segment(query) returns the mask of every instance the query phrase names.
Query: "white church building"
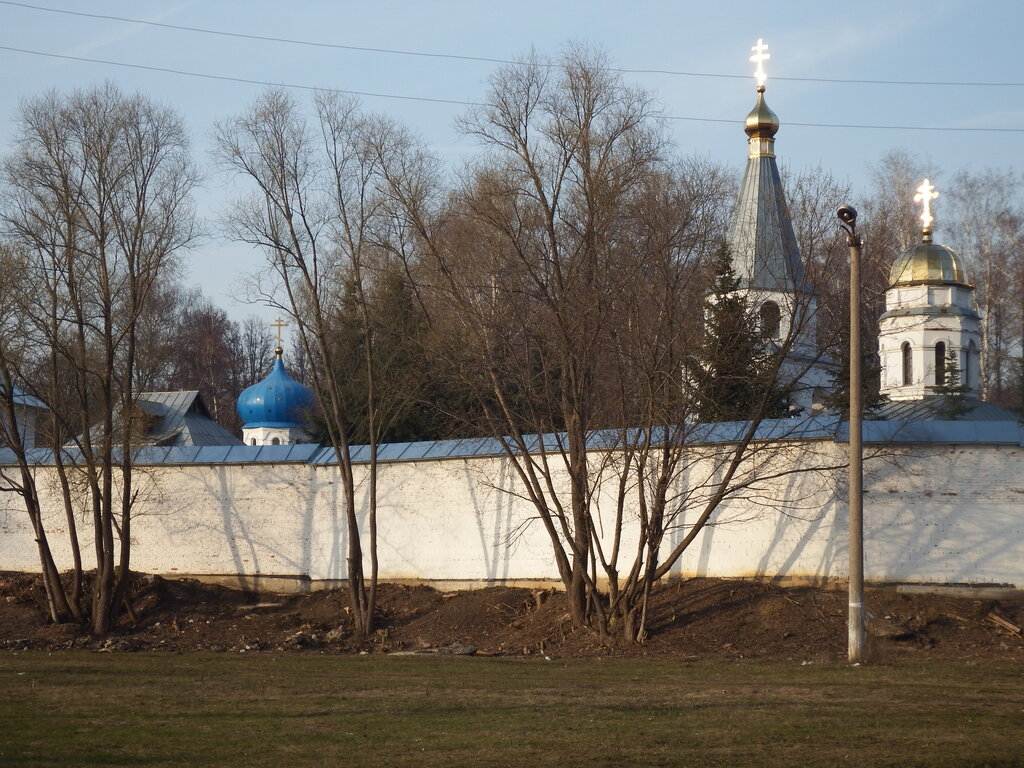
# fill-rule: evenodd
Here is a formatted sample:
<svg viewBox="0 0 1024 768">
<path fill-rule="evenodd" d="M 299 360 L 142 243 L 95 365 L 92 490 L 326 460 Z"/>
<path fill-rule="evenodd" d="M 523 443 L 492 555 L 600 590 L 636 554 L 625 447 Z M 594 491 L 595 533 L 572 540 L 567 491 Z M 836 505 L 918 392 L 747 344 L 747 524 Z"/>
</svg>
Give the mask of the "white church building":
<svg viewBox="0 0 1024 768">
<path fill-rule="evenodd" d="M 886 299 L 886 310 L 879 322 L 879 353 L 882 364 L 881 392 L 894 401 L 916 400 L 935 394 L 935 389 L 946 385 L 947 359 L 953 354 L 963 384 L 974 398 L 978 397 L 980 320 L 974 301 L 974 287 L 970 284 L 962 259 L 953 249 L 932 242 L 930 202 L 938 194 L 927 179 L 922 184 L 915 199 L 922 203 L 922 241 L 905 251 L 892 265 Z"/>
</svg>

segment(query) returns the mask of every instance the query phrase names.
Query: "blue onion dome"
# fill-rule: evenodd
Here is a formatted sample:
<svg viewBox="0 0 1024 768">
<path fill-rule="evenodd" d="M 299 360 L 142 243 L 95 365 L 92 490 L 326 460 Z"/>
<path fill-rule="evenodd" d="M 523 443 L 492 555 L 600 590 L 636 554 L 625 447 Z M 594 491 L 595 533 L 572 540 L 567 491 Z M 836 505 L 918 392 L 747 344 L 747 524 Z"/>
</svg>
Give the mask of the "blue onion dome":
<svg viewBox="0 0 1024 768">
<path fill-rule="evenodd" d="M 924 283 L 948 283 L 969 285 L 968 275 L 960 256 L 950 248 L 932 242 L 931 231 L 925 228 L 922 241 L 908 249 L 894 262 L 890 272 L 890 286 L 919 284 Z"/>
<path fill-rule="evenodd" d="M 245 428 L 269 427 L 276 428 L 302 428 L 304 421 L 304 414 L 314 406 L 314 395 L 310 389 L 295 380 L 286 372 L 282 359 L 283 350 L 279 346 L 275 351 L 276 358 L 271 373 L 263 380 L 245 389 L 238 398 L 237 410 Z"/>
</svg>

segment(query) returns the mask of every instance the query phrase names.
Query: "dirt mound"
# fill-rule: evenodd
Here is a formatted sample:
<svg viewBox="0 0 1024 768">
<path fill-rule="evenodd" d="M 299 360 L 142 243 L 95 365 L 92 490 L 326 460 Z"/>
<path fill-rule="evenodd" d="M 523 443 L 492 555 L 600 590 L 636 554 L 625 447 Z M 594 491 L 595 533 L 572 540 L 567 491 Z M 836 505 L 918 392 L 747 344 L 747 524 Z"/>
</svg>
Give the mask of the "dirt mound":
<svg viewBox="0 0 1024 768">
<path fill-rule="evenodd" d="M 136 621 L 126 618 L 112 638 L 96 639 L 78 625 L 51 625 L 46 622 L 45 597 L 37 576 L 9 573 L 0 575 L 0 648 L 194 651 L 203 649 L 235 652 L 309 650 L 328 653 L 377 652 L 442 652 L 523 655 L 771 658 L 816 661 L 840 660 L 846 655 L 846 593 L 807 586 L 786 588 L 759 581 L 696 579 L 660 584 L 652 594 L 649 638 L 641 645 L 608 645 L 591 632 L 572 627 L 564 596 L 555 592 L 502 587 L 446 594 L 427 587 L 380 585 L 377 630 L 365 643 L 354 640 L 345 590 L 326 591 L 303 595 L 254 594 L 187 580 L 177 581 L 142 575 L 134 579 L 130 597 Z M 963 599 L 874 589 L 867 592 L 870 648 L 873 658 L 894 661 L 903 658 L 1024 660 L 1024 644 L 1019 631 L 1024 618 L 1024 602 Z"/>
</svg>

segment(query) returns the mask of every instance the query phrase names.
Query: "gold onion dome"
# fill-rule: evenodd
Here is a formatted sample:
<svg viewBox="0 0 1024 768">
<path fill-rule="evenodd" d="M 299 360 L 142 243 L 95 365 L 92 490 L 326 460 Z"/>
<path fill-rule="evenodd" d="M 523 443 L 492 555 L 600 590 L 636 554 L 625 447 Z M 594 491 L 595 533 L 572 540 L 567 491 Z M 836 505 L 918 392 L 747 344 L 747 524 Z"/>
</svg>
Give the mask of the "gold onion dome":
<svg viewBox="0 0 1024 768">
<path fill-rule="evenodd" d="M 757 103 L 748 115 L 745 122 L 745 132 L 751 138 L 773 138 L 779 130 L 780 124 L 779 118 L 767 105 L 764 98 L 765 85 L 758 85 L 758 98 Z"/>
<path fill-rule="evenodd" d="M 890 286 L 911 285 L 921 283 L 952 283 L 969 285 L 968 276 L 961 257 L 952 249 L 932 242 L 931 231 L 925 228 L 922 242 L 907 249 L 893 264 L 890 274 Z"/>
</svg>

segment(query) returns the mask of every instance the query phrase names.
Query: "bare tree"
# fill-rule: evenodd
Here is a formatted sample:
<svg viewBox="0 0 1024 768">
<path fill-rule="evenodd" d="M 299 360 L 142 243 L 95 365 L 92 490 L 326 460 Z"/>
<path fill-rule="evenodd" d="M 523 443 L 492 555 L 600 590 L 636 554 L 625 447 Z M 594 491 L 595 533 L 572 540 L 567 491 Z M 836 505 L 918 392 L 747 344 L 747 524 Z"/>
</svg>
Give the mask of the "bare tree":
<svg viewBox="0 0 1024 768">
<path fill-rule="evenodd" d="M 0 448 L 8 448 L 16 460 L 17 471 L 14 475 L 0 469 L 0 492 L 13 493 L 21 497 L 31 524 L 37 548 L 50 619 L 54 622 L 80 617 L 77 602 L 69 598 L 64 588 L 51 549 L 36 480 L 36 468 L 30 456 L 30 431 L 37 425 L 31 424 L 24 404 L 36 399 L 26 395 L 20 384 L 26 384 L 26 374 L 30 374 L 31 351 L 30 346 L 31 331 L 22 310 L 25 293 L 34 290 L 29 283 L 24 261 L 5 249 L 0 251 L 0 324 Z"/>
<path fill-rule="evenodd" d="M 240 388 L 243 389 L 261 380 L 269 373 L 274 345 L 274 337 L 265 321 L 257 315 L 246 317 L 239 330 L 241 359 L 241 375 Z"/>
<path fill-rule="evenodd" d="M 133 483 L 133 412 L 139 354 L 140 322 L 159 276 L 195 235 L 190 195 L 196 176 L 188 152 L 187 136 L 177 115 L 138 96 L 128 96 L 109 84 L 65 95 L 54 92 L 22 104 L 15 150 L 2 167 L 6 191 L 1 215 L 9 245 L 25 257 L 25 269 L 35 290 L 24 295 L 22 304 L 35 374 L 32 391 L 48 405 L 51 422 L 48 432 L 70 522 L 81 511 L 91 520 L 96 566 L 90 612 L 91 630 L 102 635 L 112 630 L 126 596 L 130 564 L 131 510 L 137 493 Z M 76 583 L 80 576 L 77 539 L 71 540 L 76 559 Z"/>
<path fill-rule="evenodd" d="M 324 425 L 341 474 L 347 529 L 349 591 L 356 634 L 366 636 L 373 628 L 377 584 L 376 507 L 377 443 L 388 418 L 390 399 L 380 396 L 381 360 L 377 352 L 372 306 L 374 276 L 383 269 L 387 252 L 380 244 L 394 240 L 387 233 L 396 225 L 381 200 L 388 164 L 403 156 L 402 149 L 412 142 L 408 135 L 388 120 L 363 114 L 355 101 L 317 94 L 315 128 L 307 123 L 298 105 L 281 91 L 268 91 L 244 114 L 217 127 L 218 154 L 230 170 L 248 179 L 256 191 L 237 204 L 227 224 L 234 237 L 265 249 L 274 287 L 263 294 L 266 301 L 291 315 L 324 416 Z M 365 387 L 361 403 L 350 402 L 344 380 L 348 372 L 336 363 L 334 328 L 347 303 L 354 307 L 365 341 L 361 348 Z M 351 459 L 352 424 L 358 413 L 365 414 L 369 451 L 365 548 L 358 510 L 354 472 Z M 368 560 L 369 576 L 365 574 L 364 558 Z"/>
<path fill-rule="evenodd" d="M 197 289 L 183 293 L 181 304 L 173 329 L 174 337 L 172 365 L 165 386 L 172 389 L 202 390 L 213 418 L 229 430 L 240 427 L 235 405 L 242 387 L 243 345 L 237 324 L 231 321 L 224 310 L 217 307 Z"/>
<path fill-rule="evenodd" d="M 701 338 L 701 306 L 710 255 L 721 245 L 728 175 L 698 164 L 673 165 L 649 96 L 625 85 L 600 56 L 573 49 L 556 65 L 534 58 L 496 73 L 485 104 L 462 120 L 462 129 L 482 143 L 484 155 L 446 207 L 428 192 L 440 183 L 428 171 L 392 177 L 389 201 L 399 206 L 407 237 L 395 251 L 422 255 L 420 293 L 439 332 L 437 350 L 475 393 L 486 431 L 500 441 L 519 482 L 511 491 L 529 499 L 548 534 L 575 624 L 594 628 L 602 637 L 641 641 L 646 634 L 647 600 L 652 585 L 670 570 L 725 500 L 750 489 L 758 477 L 766 482 L 768 444 L 755 441 L 759 424 L 773 402 L 765 390 L 727 442 L 713 441 L 694 422 L 697 401 L 684 371 Z M 771 376 L 780 381 L 779 366 L 794 340 L 780 339 Z"/>
<path fill-rule="evenodd" d="M 1020 355 L 1022 336 L 1020 331 L 1021 301 L 1017 279 L 1023 254 L 1021 244 L 1024 239 L 1024 203 L 1020 196 L 1020 176 L 1012 171 L 991 169 L 980 172 L 959 171 L 951 180 L 945 206 L 938 209 L 946 212 L 948 242 L 956 246 L 968 265 L 970 276 L 977 288 L 977 298 L 981 315 L 980 394 L 984 399 L 1007 405 L 1019 395 L 1011 381 L 1016 378 L 1015 364 Z"/>
</svg>

